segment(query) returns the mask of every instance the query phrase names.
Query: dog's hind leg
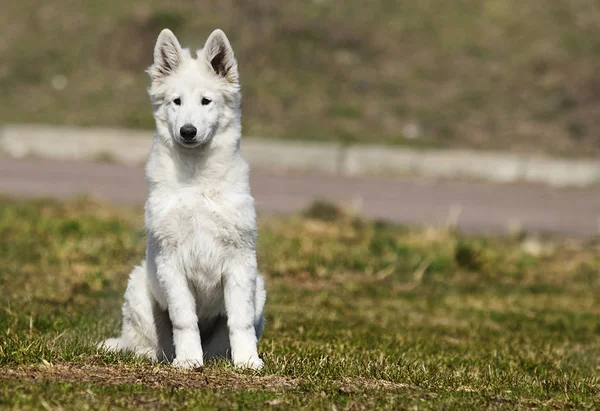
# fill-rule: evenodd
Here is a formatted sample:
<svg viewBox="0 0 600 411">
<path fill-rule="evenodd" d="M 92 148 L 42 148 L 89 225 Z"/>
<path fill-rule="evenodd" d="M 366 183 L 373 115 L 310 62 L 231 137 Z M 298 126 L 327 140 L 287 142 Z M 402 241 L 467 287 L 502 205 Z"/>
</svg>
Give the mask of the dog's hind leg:
<svg viewBox="0 0 600 411">
<path fill-rule="evenodd" d="M 260 339 L 264 330 L 265 319 L 264 316 L 264 308 L 266 300 L 266 293 L 264 281 L 262 275 L 258 274 L 256 281 L 255 308 L 255 320 L 254 325 L 257 341 Z"/>
<path fill-rule="evenodd" d="M 125 295 L 125 299 L 122 310 L 123 317 L 122 332 L 120 337 L 106 340 L 98 346 L 110 351 L 131 351 L 138 355 L 154 360 L 159 359 L 159 325 L 156 320 L 163 321 L 155 308 L 155 303 L 148 284 L 145 262 L 140 266 L 135 268 L 130 275 Z"/>
</svg>

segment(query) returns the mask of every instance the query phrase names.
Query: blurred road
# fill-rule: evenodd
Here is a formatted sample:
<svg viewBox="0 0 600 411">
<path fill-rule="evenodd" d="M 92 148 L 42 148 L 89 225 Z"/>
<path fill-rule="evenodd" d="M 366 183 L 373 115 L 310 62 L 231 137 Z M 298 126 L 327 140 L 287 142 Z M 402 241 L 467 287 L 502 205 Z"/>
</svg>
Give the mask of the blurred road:
<svg viewBox="0 0 600 411">
<path fill-rule="evenodd" d="M 259 213 L 287 213 L 301 210 L 316 199 L 322 199 L 353 207 L 368 218 L 381 218 L 409 224 L 444 224 L 448 221 L 457 221 L 459 229 L 471 232 L 506 232 L 509 226 L 517 225 L 530 232 L 545 232 L 577 236 L 600 235 L 600 188 L 562 189 L 531 185 L 498 185 L 482 183 L 449 181 L 432 181 L 416 178 L 356 178 L 316 175 L 277 175 L 254 170 L 251 178 L 253 192 Z M 143 204 L 147 192 L 142 169 L 115 164 L 72 162 L 37 159 L 14 159 L 0 156 L 0 195 L 20 197 L 49 197 L 66 198 L 79 194 L 89 194 L 106 201 L 123 204 Z"/>
</svg>

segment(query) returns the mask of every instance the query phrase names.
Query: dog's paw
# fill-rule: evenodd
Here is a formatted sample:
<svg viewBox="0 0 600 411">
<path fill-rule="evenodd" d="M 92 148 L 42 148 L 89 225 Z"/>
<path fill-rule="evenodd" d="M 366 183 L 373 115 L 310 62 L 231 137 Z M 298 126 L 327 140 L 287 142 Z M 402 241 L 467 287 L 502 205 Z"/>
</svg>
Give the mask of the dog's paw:
<svg viewBox="0 0 600 411">
<path fill-rule="evenodd" d="M 259 358 L 257 354 L 256 354 L 247 359 L 234 359 L 234 363 L 236 367 L 244 369 L 261 370 L 264 366 L 263 360 Z"/>
<path fill-rule="evenodd" d="M 172 363 L 172 366 L 177 368 L 184 369 L 198 369 L 203 370 L 203 358 L 197 359 L 192 358 L 188 359 L 181 359 L 175 358 Z"/>
</svg>

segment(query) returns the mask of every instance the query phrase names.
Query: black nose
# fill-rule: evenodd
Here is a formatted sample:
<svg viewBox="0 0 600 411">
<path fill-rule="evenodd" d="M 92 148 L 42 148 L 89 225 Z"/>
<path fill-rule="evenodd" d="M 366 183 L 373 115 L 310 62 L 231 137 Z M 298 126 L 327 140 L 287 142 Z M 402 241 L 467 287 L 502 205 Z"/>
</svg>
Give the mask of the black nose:
<svg viewBox="0 0 600 411">
<path fill-rule="evenodd" d="M 191 140 L 196 136 L 197 130 L 192 124 L 185 124 L 185 125 L 181 127 L 180 131 L 181 137 L 185 140 Z"/>
</svg>

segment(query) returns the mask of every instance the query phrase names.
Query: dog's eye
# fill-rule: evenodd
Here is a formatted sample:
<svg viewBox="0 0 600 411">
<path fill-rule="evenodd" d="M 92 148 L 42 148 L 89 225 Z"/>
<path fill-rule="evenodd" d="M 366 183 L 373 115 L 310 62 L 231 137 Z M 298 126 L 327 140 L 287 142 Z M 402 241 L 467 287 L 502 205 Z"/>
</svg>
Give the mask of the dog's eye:
<svg viewBox="0 0 600 411">
<path fill-rule="evenodd" d="M 179 98 L 177 98 L 173 100 L 173 103 L 179 106 L 180 104 L 181 106 L 181 99 Z"/>
<path fill-rule="evenodd" d="M 202 98 L 201 103 L 203 105 L 207 105 L 212 102 L 211 101 L 211 100 L 206 98 Z"/>
</svg>

